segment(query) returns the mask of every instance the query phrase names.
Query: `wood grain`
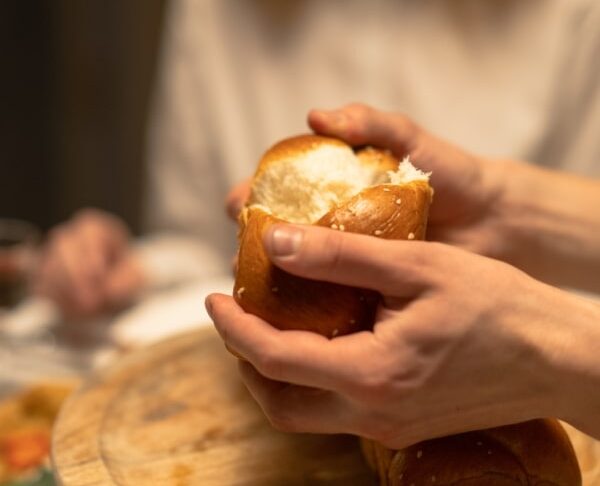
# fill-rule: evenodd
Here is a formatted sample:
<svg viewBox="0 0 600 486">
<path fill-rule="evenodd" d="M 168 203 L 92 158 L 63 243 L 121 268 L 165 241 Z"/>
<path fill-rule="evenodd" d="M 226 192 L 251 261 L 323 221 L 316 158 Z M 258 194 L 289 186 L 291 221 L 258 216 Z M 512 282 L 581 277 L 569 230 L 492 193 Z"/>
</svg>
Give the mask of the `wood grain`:
<svg viewBox="0 0 600 486">
<path fill-rule="evenodd" d="M 68 400 L 61 412 L 53 437 L 53 461 L 58 481 L 65 486 L 102 485 L 175 485 L 376 485 L 361 455 L 357 440 L 352 437 L 284 434 L 276 431 L 270 426 L 238 377 L 236 359 L 226 352 L 220 339 L 210 327 L 200 331 L 179 336 L 133 354 L 91 379 Z"/>
</svg>

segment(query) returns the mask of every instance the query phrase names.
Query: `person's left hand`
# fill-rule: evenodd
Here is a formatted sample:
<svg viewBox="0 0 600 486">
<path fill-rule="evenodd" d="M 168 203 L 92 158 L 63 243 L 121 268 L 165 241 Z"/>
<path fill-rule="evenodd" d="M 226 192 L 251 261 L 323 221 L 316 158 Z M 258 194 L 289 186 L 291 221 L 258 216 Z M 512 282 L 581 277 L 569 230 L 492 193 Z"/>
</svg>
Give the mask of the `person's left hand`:
<svg viewBox="0 0 600 486">
<path fill-rule="evenodd" d="M 258 317 L 245 313 L 229 296 L 214 294 L 207 299 L 207 308 L 227 346 L 248 360 L 240 363 L 243 380 L 273 425 L 284 431 L 323 433 L 352 433 L 380 441 L 388 447 L 399 448 L 429 438 L 548 416 L 563 417 L 573 410 L 564 409 L 567 381 L 560 371 L 561 364 L 574 356 L 565 356 L 584 345 L 570 349 L 560 344 L 577 338 L 576 317 L 581 302 L 571 295 L 538 282 L 509 265 L 439 243 L 410 241 L 389 241 L 310 226 L 274 225 L 265 233 L 264 244 L 273 263 L 291 273 L 309 278 L 372 289 L 384 296 L 373 330 L 331 339 L 305 331 L 280 331 Z"/>
</svg>

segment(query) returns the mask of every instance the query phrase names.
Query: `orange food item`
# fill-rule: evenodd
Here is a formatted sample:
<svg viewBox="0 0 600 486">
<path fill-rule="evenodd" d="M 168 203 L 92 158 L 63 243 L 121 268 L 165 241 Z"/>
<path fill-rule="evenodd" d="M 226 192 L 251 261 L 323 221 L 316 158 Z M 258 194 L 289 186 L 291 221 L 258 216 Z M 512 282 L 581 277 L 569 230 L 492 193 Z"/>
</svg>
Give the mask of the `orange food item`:
<svg viewBox="0 0 600 486">
<path fill-rule="evenodd" d="M 50 451 L 50 434 L 48 430 L 29 430 L 17 431 L 2 438 L 0 442 L 0 453 L 8 467 L 16 472 L 36 467 L 42 464 Z"/>
</svg>

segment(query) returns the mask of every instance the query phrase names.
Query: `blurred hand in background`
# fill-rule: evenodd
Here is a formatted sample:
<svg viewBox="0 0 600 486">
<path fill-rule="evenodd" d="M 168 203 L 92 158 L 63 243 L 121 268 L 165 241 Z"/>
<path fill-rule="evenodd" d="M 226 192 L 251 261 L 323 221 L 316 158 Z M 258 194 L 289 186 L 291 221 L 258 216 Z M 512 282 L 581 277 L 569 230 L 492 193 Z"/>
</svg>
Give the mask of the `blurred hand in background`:
<svg viewBox="0 0 600 486">
<path fill-rule="evenodd" d="M 120 219 L 103 211 L 92 209 L 84 209 L 75 214 L 73 218 L 52 230 L 41 253 L 38 268 L 34 280 L 34 293 L 51 299 L 57 304 L 65 317 L 72 319 L 81 319 L 118 309 L 132 301 L 142 288 L 144 280 L 143 271 L 132 250 L 128 229 Z"/>
</svg>

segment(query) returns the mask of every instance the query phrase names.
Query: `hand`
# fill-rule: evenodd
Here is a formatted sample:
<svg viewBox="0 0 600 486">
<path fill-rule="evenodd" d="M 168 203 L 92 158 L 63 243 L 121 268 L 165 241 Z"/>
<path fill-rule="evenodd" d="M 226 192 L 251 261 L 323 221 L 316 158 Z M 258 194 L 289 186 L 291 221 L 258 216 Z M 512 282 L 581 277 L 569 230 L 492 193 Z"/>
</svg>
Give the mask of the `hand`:
<svg viewBox="0 0 600 486">
<path fill-rule="evenodd" d="M 499 258 L 506 258 L 506 244 L 499 229 L 501 222 L 498 203 L 504 188 L 504 165 L 491 163 L 482 157 L 471 154 L 464 150 L 432 135 L 404 115 L 383 112 L 361 104 L 352 104 L 341 109 L 330 111 L 313 110 L 309 113 L 308 123 L 315 132 L 339 138 L 354 146 L 361 145 L 371 145 L 390 150 L 399 159 L 409 156 L 412 163 L 422 170 L 432 172 L 431 183 L 435 191 L 428 224 L 428 239 L 453 244 L 478 253 Z"/>
<path fill-rule="evenodd" d="M 114 310 L 126 304 L 133 298 L 143 285 L 143 273 L 130 248 L 128 231 L 123 223 L 115 217 L 101 211 L 88 209 L 80 212 L 67 222 L 52 231 L 44 248 L 34 284 L 35 292 L 51 299 L 57 304 L 66 317 L 73 319 L 91 317 L 107 311 Z"/>
<path fill-rule="evenodd" d="M 285 431 L 329 433 L 352 433 L 380 441 L 388 447 L 399 448 L 433 437 L 542 417 L 560 417 L 600 436 L 595 410 L 600 404 L 600 372 L 594 349 L 600 340 L 599 307 L 536 281 L 509 265 L 437 243 L 389 241 L 309 226 L 275 225 L 266 232 L 264 243 L 272 262 L 288 272 L 304 277 L 373 289 L 384 296 L 373 331 L 330 339 L 303 331 L 279 331 L 255 316 L 245 313 L 229 296 L 211 295 L 206 306 L 227 346 L 249 360 L 240 364 L 243 380 L 274 426 Z"/>
</svg>

